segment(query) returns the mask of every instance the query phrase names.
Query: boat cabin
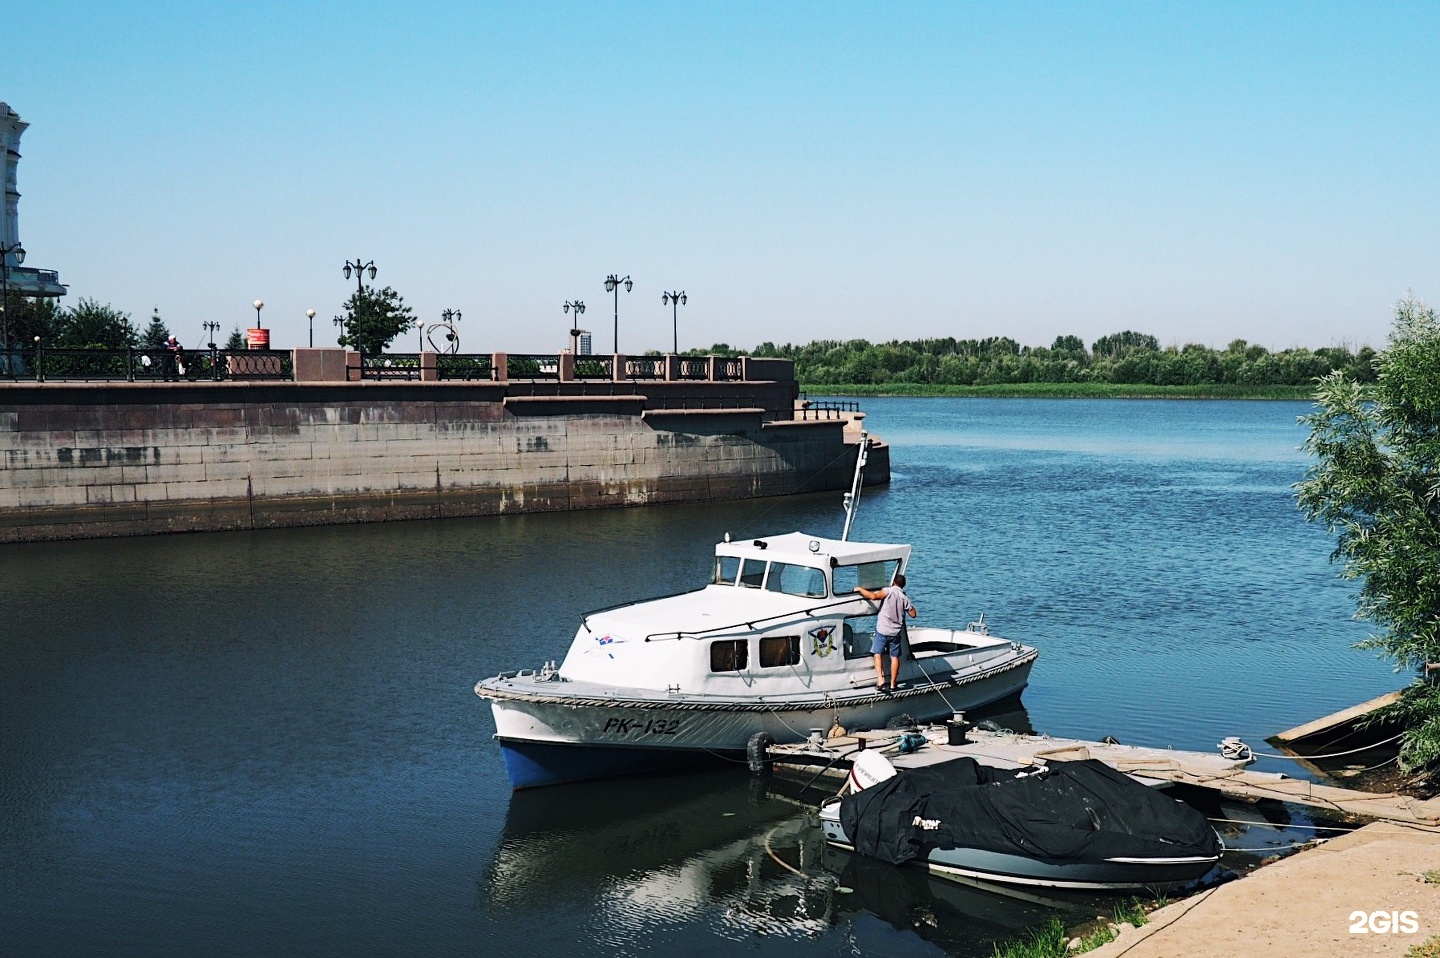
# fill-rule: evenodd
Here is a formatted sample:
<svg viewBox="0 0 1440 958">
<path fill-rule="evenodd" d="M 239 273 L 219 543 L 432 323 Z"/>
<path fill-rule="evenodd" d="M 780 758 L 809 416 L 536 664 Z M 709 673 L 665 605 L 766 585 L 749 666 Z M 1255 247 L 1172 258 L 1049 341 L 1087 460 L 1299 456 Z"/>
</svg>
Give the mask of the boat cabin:
<svg viewBox="0 0 1440 958">
<path fill-rule="evenodd" d="M 724 694 L 775 684 L 791 688 L 812 687 L 815 681 L 850 686 L 849 673 L 858 673 L 862 682 L 873 683 L 870 648 L 876 621 L 876 604 L 860 596 L 857 588 L 880 589 L 890 585 L 905 568 L 911 553 L 909 545 L 850 542 L 795 533 L 761 539 L 718 543 L 709 584 L 696 591 L 595 612 L 585 617 L 559 673 L 567 679 L 629 685 L 660 690 L 678 689 Z"/>
<path fill-rule="evenodd" d="M 903 572 L 911 551 L 908 545 L 862 543 L 814 537 L 797 532 L 741 542 L 726 541 L 717 545 L 712 584 L 762 590 L 813 599 L 838 598 L 857 595 L 856 588 L 879 589 L 891 584 L 896 574 Z"/>
</svg>

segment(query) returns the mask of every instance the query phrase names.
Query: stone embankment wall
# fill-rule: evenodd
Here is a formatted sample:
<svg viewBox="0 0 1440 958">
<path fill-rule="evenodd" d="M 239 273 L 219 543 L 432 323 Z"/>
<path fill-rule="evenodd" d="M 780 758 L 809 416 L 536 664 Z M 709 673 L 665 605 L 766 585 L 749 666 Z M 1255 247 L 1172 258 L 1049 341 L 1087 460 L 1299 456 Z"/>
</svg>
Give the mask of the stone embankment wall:
<svg viewBox="0 0 1440 958">
<path fill-rule="evenodd" d="M 647 395 L 625 395 L 635 387 L 618 384 L 604 395 L 512 382 L 507 384 L 371 383 L 12 385 L 0 389 L 0 542 L 562 510 L 764 496 L 848 488 L 856 452 L 842 437 L 843 420 L 794 422 L 793 383 L 646 384 Z M 888 450 L 882 446 L 871 454 L 866 484 L 889 482 Z"/>
</svg>

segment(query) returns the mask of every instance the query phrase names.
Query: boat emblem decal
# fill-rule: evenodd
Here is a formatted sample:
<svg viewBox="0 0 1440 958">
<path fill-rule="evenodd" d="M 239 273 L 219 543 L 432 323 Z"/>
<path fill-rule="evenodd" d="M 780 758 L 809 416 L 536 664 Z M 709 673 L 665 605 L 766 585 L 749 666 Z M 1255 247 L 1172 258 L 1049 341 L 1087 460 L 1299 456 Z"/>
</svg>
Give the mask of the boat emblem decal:
<svg viewBox="0 0 1440 958">
<path fill-rule="evenodd" d="M 836 651 L 833 636 L 835 631 L 834 627 L 823 627 L 811 630 L 809 634 L 812 639 L 812 655 L 823 658 Z"/>
<path fill-rule="evenodd" d="M 602 646 L 614 644 L 622 644 L 626 641 L 622 638 L 618 638 L 607 633 L 596 637 L 597 644 Z"/>
</svg>

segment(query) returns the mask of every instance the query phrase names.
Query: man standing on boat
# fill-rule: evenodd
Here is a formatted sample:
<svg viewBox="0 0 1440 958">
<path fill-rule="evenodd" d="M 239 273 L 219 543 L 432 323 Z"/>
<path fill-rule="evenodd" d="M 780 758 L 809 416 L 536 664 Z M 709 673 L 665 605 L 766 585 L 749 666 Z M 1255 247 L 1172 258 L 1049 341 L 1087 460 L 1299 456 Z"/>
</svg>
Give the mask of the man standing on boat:
<svg viewBox="0 0 1440 958">
<path fill-rule="evenodd" d="M 917 611 L 903 591 L 906 581 L 904 574 L 896 574 L 893 585 L 876 590 L 857 587 L 856 591 L 866 599 L 881 602 L 872 647 L 877 678 L 876 688 L 882 690 L 886 689 L 884 658 L 888 653 L 890 660 L 890 675 L 889 690 L 897 687 L 901 648 L 901 634 L 903 627 L 903 616 L 908 613 L 911 618 L 917 617 Z"/>
</svg>

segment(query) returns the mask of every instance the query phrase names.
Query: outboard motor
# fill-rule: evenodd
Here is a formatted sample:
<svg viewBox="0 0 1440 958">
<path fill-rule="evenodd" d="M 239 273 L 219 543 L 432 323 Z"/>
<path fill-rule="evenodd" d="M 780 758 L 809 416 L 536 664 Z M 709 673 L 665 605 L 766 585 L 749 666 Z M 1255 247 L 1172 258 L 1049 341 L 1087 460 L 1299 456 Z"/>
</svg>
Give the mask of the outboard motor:
<svg viewBox="0 0 1440 958">
<path fill-rule="evenodd" d="M 852 793 L 860 791 L 894 777 L 898 773 L 891 762 L 879 752 L 866 750 L 856 755 L 846 781 Z"/>
</svg>

